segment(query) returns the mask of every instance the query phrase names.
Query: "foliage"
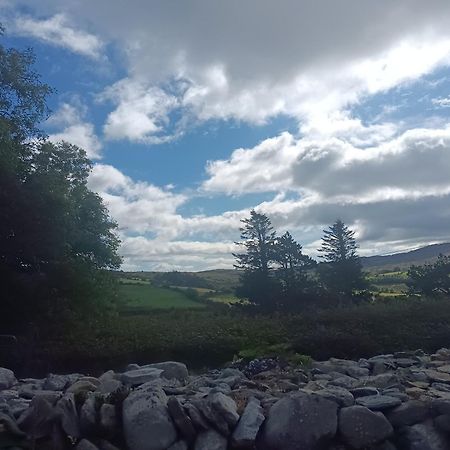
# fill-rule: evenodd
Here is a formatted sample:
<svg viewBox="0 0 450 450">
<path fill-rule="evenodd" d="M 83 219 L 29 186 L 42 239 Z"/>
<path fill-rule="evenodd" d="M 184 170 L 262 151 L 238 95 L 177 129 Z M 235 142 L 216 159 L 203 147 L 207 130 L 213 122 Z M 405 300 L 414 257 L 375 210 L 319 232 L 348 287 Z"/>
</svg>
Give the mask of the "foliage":
<svg viewBox="0 0 450 450">
<path fill-rule="evenodd" d="M 235 268 L 242 270 L 241 281 L 241 285 L 237 291 L 238 295 L 262 306 L 268 308 L 276 295 L 277 288 L 275 280 L 271 276 L 272 264 L 275 258 L 275 232 L 268 217 L 265 215 L 252 210 L 249 217 L 240 221 L 244 224 L 240 229 L 242 242 L 237 244 L 245 247 L 245 252 L 241 253 L 232 253 L 237 261 Z"/>
<path fill-rule="evenodd" d="M 337 220 L 328 230 L 324 230 L 324 235 L 322 239 L 322 245 L 319 250 L 322 254 L 323 263 L 319 267 L 319 276 L 321 281 L 328 291 L 338 295 L 350 297 L 353 293 L 355 289 L 362 289 L 364 286 L 364 282 L 361 263 L 356 251 L 357 247 L 356 241 L 354 237 L 354 231 L 350 230 L 341 220 Z"/>
<path fill-rule="evenodd" d="M 53 90 L 46 84 L 41 82 L 39 75 L 31 69 L 35 61 L 35 56 L 31 50 L 22 51 L 12 48 L 6 48 L 0 44 L 0 135 L 9 135 L 13 140 L 21 141 L 28 137 L 32 137 L 40 134 L 37 124 L 48 116 L 48 110 L 46 103 L 46 98 Z"/>
<path fill-rule="evenodd" d="M 245 224 L 241 229 L 241 238 L 244 242 L 238 243 L 246 248 L 246 253 L 233 254 L 237 260 L 235 267 L 242 270 L 241 279 L 241 285 L 235 290 L 238 297 L 245 298 L 267 310 L 280 309 L 298 309 L 303 306 L 305 296 L 316 295 L 315 282 L 308 277 L 308 271 L 315 266 L 315 262 L 309 257 L 303 254 L 301 245 L 295 241 L 289 232 L 285 232 L 281 237 L 277 237 L 276 233 L 271 224 L 270 220 L 266 215 L 258 213 L 252 210 L 249 218 L 241 220 Z"/>
<path fill-rule="evenodd" d="M 31 373 L 32 369 L 39 369 L 44 374 L 50 371 L 82 371 L 102 373 L 105 369 L 114 368 L 120 369 L 130 361 L 142 364 L 164 360 L 173 359 L 185 362 L 192 368 L 213 367 L 231 360 L 243 350 L 250 357 L 263 355 L 269 348 L 272 355 L 303 359 L 297 355 L 307 355 L 320 360 L 332 357 L 359 359 L 377 354 L 420 348 L 426 351 L 433 351 L 448 344 L 450 337 L 450 303 L 447 299 L 425 300 L 410 298 L 342 308 L 337 308 L 300 314 L 282 313 L 264 315 L 254 311 L 248 314 L 240 310 L 217 308 L 153 311 L 145 315 L 120 315 L 81 321 L 64 330 L 53 330 L 52 322 L 35 337 L 29 340 L 21 338 L 22 352 L 16 352 L 22 358 L 17 364 L 22 373 Z M 27 368 L 24 361 L 35 365 Z"/>
<path fill-rule="evenodd" d="M 278 265 L 276 272 L 276 276 L 281 288 L 280 297 L 280 301 L 286 306 L 293 307 L 298 300 L 298 296 L 304 296 L 309 290 L 311 291 L 313 287 L 312 281 L 308 279 L 308 271 L 314 267 L 316 263 L 309 256 L 302 254 L 302 246 L 294 240 L 291 234 L 287 231 L 281 237 L 276 240 L 275 247 L 275 260 Z"/>
<path fill-rule="evenodd" d="M 87 188 L 87 179 L 92 166 L 82 149 L 64 142 L 55 145 L 42 138 L 36 139 L 38 122 L 46 113 L 45 98 L 50 89 L 41 82 L 31 68 L 34 58 L 30 51 L 23 53 L 13 49 L 7 50 L 0 46 L 0 56 L 5 64 L 0 67 L 0 281 L 2 285 L 0 320 L 3 325 L 28 327 L 30 322 L 46 322 L 50 318 L 78 314 L 83 310 L 100 311 L 109 305 L 114 296 L 113 281 L 101 270 L 118 268 L 121 261 L 117 254 L 119 241 L 115 233 L 116 225 L 111 219 L 99 196 Z"/>
<path fill-rule="evenodd" d="M 450 256 L 447 256 L 440 254 L 435 262 L 431 264 L 427 264 L 420 266 L 412 265 L 408 272 L 408 279 L 407 283 L 410 293 L 432 296 L 445 294 L 446 295 L 450 295 Z"/>
</svg>

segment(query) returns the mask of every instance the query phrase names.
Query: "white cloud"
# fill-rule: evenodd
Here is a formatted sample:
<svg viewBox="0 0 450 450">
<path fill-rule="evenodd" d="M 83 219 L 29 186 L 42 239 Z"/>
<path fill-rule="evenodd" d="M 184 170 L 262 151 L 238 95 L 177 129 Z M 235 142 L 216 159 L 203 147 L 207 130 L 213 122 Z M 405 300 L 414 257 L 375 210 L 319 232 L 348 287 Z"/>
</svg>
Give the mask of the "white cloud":
<svg viewBox="0 0 450 450">
<path fill-rule="evenodd" d="M 111 101 L 118 107 L 108 115 L 104 128 L 104 132 L 107 139 L 114 140 L 127 139 L 134 141 L 153 143 L 160 143 L 172 138 L 165 133 L 165 127 L 169 125 L 169 114 L 178 104 L 176 97 L 168 94 L 158 87 L 147 86 L 143 83 L 128 79 L 123 79 L 107 89 L 98 97 L 99 101 Z"/>
<path fill-rule="evenodd" d="M 287 0 L 281 3 L 256 0 L 241 2 L 234 0 L 222 4 L 205 0 L 191 0 L 173 9 L 170 4 L 157 1 L 132 0 L 126 3 L 109 1 L 67 0 L 63 6 L 67 17 L 76 16 L 80 23 L 83 19 L 101 33 L 105 40 L 116 42 L 122 49 L 128 75 L 107 90 L 105 96 L 112 96 L 116 106 L 107 119 L 104 132 L 111 139 L 128 139 L 140 142 L 164 142 L 187 123 L 212 119 L 234 119 L 260 124 L 281 113 L 298 119 L 302 134 L 342 132 L 368 134 L 348 111 L 363 98 L 416 79 L 440 66 L 450 64 L 450 3 L 445 0 L 431 0 L 425 3 L 418 0 L 363 2 L 326 0 L 321 2 Z M 52 13 L 62 5 L 55 0 L 43 0 L 39 9 Z M 382 125 L 377 131 L 382 134 L 392 134 L 392 124 Z M 371 136 L 356 136 L 360 143 L 372 145 Z"/>
<path fill-rule="evenodd" d="M 47 123 L 48 127 L 52 128 L 63 129 L 49 134 L 49 140 L 54 142 L 65 141 L 78 146 L 86 151 L 89 158 L 94 159 L 98 159 L 101 157 L 100 152 L 102 148 L 102 144 L 96 134 L 93 124 L 84 121 L 85 109 L 80 103 L 76 107 L 68 103 L 63 103 L 57 111 L 48 119 Z"/>
<path fill-rule="evenodd" d="M 33 37 L 56 46 L 65 48 L 75 53 L 92 58 L 97 59 L 102 58 L 103 43 L 97 36 L 75 28 L 64 14 L 56 14 L 49 18 L 42 20 L 27 16 L 20 16 L 15 19 L 12 30 L 15 34 Z"/>
</svg>

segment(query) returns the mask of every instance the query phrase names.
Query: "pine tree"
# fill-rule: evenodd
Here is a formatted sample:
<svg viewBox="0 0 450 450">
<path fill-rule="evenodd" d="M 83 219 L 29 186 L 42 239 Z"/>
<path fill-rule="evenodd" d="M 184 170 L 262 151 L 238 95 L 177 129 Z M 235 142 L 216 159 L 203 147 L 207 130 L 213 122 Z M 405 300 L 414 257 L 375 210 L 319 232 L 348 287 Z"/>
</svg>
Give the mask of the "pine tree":
<svg viewBox="0 0 450 450">
<path fill-rule="evenodd" d="M 249 217 L 240 221 L 244 224 L 240 229 L 242 242 L 236 243 L 246 248 L 244 253 L 232 253 L 237 261 L 234 267 L 242 271 L 241 280 L 241 284 L 237 291 L 238 295 L 246 298 L 253 302 L 261 305 L 270 306 L 271 300 L 274 300 L 275 282 L 272 277 L 272 263 L 274 259 L 274 255 L 276 234 L 272 226 L 269 218 L 265 215 L 252 210 Z"/>
<path fill-rule="evenodd" d="M 275 258 L 279 266 L 277 273 L 279 279 L 285 296 L 290 297 L 294 295 L 299 295 L 304 291 L 308 284 L 307 270 L 313 267 L 315 263 L 311 258 L 302 253 L 302 246 L 294 240 L 291 234 L 288 231 L 277 240 L 275 247 L 276 253 Z"/>
<path fill-rule="evenodd" d="M 322 239 L 322 245 L 319 250 L 322 254 L 320 257 L 323 261 L 319 268 L 319 273 L 320 279 L 324 286 L 331 292 L 341 296 L 351 296 L 355 289 L 360 289 L 364 287 L 363 273 L 361 263 L 357 253 L 357 244 L 354 235 L 354 231 L 349 229 L 339 218 L 328 230 L 324 230 L 324 235 Z"/>
</svg>

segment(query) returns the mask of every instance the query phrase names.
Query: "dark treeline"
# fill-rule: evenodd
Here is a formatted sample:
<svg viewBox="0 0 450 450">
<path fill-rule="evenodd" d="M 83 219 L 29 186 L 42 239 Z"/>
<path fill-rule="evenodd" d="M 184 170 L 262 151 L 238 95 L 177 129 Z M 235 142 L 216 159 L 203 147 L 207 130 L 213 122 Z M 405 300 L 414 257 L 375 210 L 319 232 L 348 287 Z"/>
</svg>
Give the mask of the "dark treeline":
<svg viewBox="0 0 450 450">
<path fill-rule="evenodd" d="M 341 303 L 355 298 L 357 291 L 360 295 L 365 286 L 361 263 L 356 251 L 357 246 L 353 232 L 339 219 L 329 229 L 324 231 L 321 248 L 319 250 L 322 263 L 318 263 L 303 253 L 301 246 L 288 231 L 279 237 L 267 216 L 252 210 L 249 218 L 242 220 L 241 235 L 242 242 L 237 243 L 244 248 L 244 252 L 234 254 L 237 262 L 234 266 L 242 271 L 241 284 L 237 290 L 237 295 L 266 310 L 280 309 L 295 310 L 325 302 Z"/>
<path fill-rule="evenodd" d="M 236 261 L 235 268 L 242 270 L 241 283 L 237 290 L 237 295 L 263 310 L 276 310 L 299 311 L 309 308 L 343 306 L 371 299 L 372 295 L 368 290 L 368 286 L 357 251 L 357 245 L 354 232 L 339 219 L 323 232 L 322 243 L 319 249 L 319 263 L 303 253 L 301 246 L 288 231 L 279 237 L 267 216 L 252 210 L 249 218 L 242 219 L 241 240 L 238 244 L 244 248 L 243 252 L 234 254 Z M 408 285 L 410 294 L 432 296 L 450 294 L 450 257 L 441 255 L 435 263 L 411 267 L 408 272 Z"/>
</svg>

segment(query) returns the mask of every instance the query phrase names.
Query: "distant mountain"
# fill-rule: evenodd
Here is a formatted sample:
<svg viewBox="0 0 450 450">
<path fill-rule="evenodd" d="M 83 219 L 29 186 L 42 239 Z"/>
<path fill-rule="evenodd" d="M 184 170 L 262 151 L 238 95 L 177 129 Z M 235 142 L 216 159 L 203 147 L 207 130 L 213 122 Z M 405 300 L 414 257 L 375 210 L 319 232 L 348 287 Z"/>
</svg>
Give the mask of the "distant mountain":
<svg viewBox="0 0 450 450">
<path fill-rule="evenodd" d="M 434 244 L 410 251 L 381 256 L 381 255 L 360 258 L 364 268 L 369 269 L 392 269 L 396 267 L 403 269 L 408 267 L 414 264 L 419 265 L 434 261 L 439 254 L 450 255 L 450 243 L 443 243 L 439 244 Z"/>
</svg>

